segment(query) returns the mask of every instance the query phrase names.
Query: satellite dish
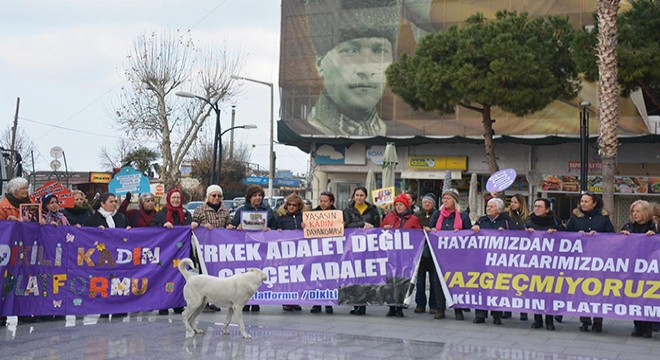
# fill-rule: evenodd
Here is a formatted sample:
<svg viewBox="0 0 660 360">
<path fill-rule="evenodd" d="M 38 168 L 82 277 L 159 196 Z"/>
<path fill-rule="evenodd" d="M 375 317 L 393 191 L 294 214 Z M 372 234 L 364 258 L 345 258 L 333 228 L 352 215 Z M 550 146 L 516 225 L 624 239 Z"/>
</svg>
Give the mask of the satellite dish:
<svg viewBox="0 0 660 360">
<path fill-rule="evenodd" d="M 529 170 L 526 175 L 526 176 L 528 183 L 534 186 L 540 186 L 542 181 L 542 176 L 540 172 L 540 171 L 533 169 L 534 170 Z"/>
<path fill-rule="evenodd" d="M 62 148 L 58 146 L 54 146 L 54 147 L 50 149 L 50 154 L 53 158 L 58 159 L 63 156 L 64 151 L 63 150 Z M 52 167 L 52 162 L 51 165 Z"/>
<path fill-rule="evenodd" d="M 55 171 L 57 171 L 61 166 L 61 162 L 59 160 L 55 159 L 50 162 L 50 167 Z M 52 151 L 51 152 L 52 154 Z"/>
</svg>

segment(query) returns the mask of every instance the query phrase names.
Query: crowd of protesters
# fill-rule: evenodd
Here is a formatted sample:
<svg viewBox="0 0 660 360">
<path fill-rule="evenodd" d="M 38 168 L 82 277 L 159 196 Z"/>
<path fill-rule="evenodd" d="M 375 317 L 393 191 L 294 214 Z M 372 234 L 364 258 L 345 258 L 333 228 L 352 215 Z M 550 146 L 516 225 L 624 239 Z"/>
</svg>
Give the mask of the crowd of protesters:
<svg viewBox="0 0 660 360">
<path fill-rule="evenodd" d="M 360 186 L 354 189 L 350 200 L 343 210 L 344 228 L 422 229 L 429 231 L 447 231 L 470 230 L 477 232 L 483 229 L 543 231 L 550 233 L 558 231 L 578 232 L 590 236 L 596 233 L 612 233 L 616 231 L 600 197 L 591 193 L 584 193 L 577 208 L 573 210 L 569 219 L 564 222 L 553 213 L 550 200 L 543 198 L 534 199 L 532 211 L 527 208 L 527 201 L 522 194 L 514 194 L 507 209 L 503 200 L 495 195 L 487 201 L 485 214 L 472 224 L 467 212 L 461 210 L 458 191 L 449 188 L 443 191 L 439 201 L 435 193 L 427 193 L 421 199 L 421 206 L 417 205 L 417 194 L 410 190 L 395 197 L 392 208 L 378 208 L 367 201 L 369 196 L 366 188 Z M 335 210 L 335 196 L 330 192 L 321 192 L 318 207 L 311 209 L 302 197 L 296 194 L 288 195 L 281 207 L 274 210 L 264 202 L 264 190 L 258 185 L 247 186 L 244 205 L 238 208 L 232 219 L 222 201 L 223 191 L 219 185 L 211 185 L 206 190 L 206 201 L 191 214 L 183 207 L 184 195 L 178 187 L 167 192 L 165 207 L 156 212 L 155 196 L 150 193 L 139 194 L 138 209 L 129 209 L 132 194 L 128 193 L 118 208 L 116 195 L 109 193 L 97 194 L 92 205 L 88 204 L 84 192 L 73 191 L 74 207 L 61 209 L 57 195 L 48 194 L 41 197 L 41 224 L 106 228 L 159 227 L 170 229 L 176 226 L 182 226 L 244 230 L 242 219 L 249 213 L 265 214 L 260 231 L 304 229 L 302 211 Z M 416 281 L 415 313 L 425 313 L 427 307 L 436 320 L 446 318 L 446 300 L 430 250 L 425 243 L 419 263 Z M 630 221 L 621 228 L 620 233 L 627 235 L 634 233 L 656 235 L 659 230 L 660 205 L 637 199 L 630 207 Z M 23 178 L 15 178 L 8 182 L 6 197 L 0 202 L 0 220 L 21 221 L 20 205 L 31 203 L 28 192 L 28 181 Z M 535 314 L 531 327 L 555 330 L 554 321 L 562 322 L 561 316 L 550 314 Z M 659 324 L 647 321 L 634 321 L 633 337 L 650 337 Z M 603 332 L 603 318 L 580 317 L 580 331 Z M 511 312 L 491 311 L 494 325 L 502 325 L 502 319 L 511 318 Z M 475 309 L 474 324 L 486 323 L 488 310 Z M 389 308 L 387 317 L 403 317 L 404 306 L 396 305 Z M 366 315 L 366 304 L 354 304 L 351 315 Z M 299 311 L 303 309 L 297 304 L 282 305 L 284 311 Z M 464 308 L 454 308 L 455 320 L 464 320 Z M 246 305 L 242 311 L 259 312 L 259 305 Z M 323 310 L 319 304 L 311 307 L 311 313 L 319 313 Z M 520 313 L 520 321 L 528 320 L 527 313 Z M 326 306 L 326 314 L 334 313 L 332 306 Z M 191 247 L 191 256 L 196 263 L 196 252 Z M 160 309 L 158 314 L 168 314 L 170 309 Z M 174 308 L 174 313 L 181 313 L 184 308 Z M 123 312 L 112 316 L 125 316 Z M 0 317 L 0 324 L 7 320 Z"/>
</svg>

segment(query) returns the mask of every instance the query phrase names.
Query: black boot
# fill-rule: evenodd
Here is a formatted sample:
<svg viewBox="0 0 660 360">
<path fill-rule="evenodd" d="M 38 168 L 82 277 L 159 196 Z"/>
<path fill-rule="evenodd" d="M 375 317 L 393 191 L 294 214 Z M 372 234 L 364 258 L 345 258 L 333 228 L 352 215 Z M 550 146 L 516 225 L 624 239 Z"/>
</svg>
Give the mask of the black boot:
<svg viewBox="0 0 660 360">
<path fill-rule="evenodd" d="M 579 327 L 579 331 L 582 332 L 588 332 L 589 330 L 589 324 L 586 322 L 581 322 L 581 326 Z"/>
<path fill-rule="evenodd" d="M 555 329 L 553 316 L 551 315 L 546 315 L 545 323 L 546 327 L 547 330 L 554 331 Z"/>
<path fill-rule="evenodd" d="M 402 312 L 403 308 L 404 307 L 396 307 L 395 312 L 395 316 L 400 318 L 404 317 L 403 310 Z"/>
<path fill-rule="evenodd" d="M 531 325 L 531 328 L 536 329 L 543 327 L 543 319 L 542 315 L 536 315 L 535 313 L 534 317 L 534 321 Z"/>
<path fill-rule="evenodd" d="M 395 316 L 396 311 L 396 307 L 394 306 L 390 306 L 389 309 L 388 314 L 387 312 L 386 317 L 391 317 Z"/>
<path fill-rule="evenodd" d="M 312 313 L 320 313 L 322 311 L 322 307 L 319 305 L 316 305 L 312 306 L 312 307 L 310 311 Z"/>
<path fill-rule="evenodd" d="M 325 309 L 327 314 L 333 314 L 334 311 L 332 306 L 326 306 L 326 308 Z"/>
</svg>

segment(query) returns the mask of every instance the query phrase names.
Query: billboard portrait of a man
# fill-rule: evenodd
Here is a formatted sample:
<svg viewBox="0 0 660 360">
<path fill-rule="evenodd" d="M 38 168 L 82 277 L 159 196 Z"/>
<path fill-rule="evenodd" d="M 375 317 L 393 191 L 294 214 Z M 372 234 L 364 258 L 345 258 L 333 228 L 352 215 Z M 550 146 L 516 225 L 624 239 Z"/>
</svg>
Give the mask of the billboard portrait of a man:
<svg viewBox="0 0 660 360">
<path fill-rule="evenodd" d="M 398 34 L 400 14 L 400 3 L 395 0 L 384 1 L 364 0 L 340 1 L 323 1 L 307 0 L 306 5 L 308 13 L 307 24 L 314 48 L 316 59 L 315 63 L 318 74 L 323 82 L 323 90 L 307 117 L 308 124 L 320 135 L 345 136 L 385 136 L 388 128 L 378 113 L 377 105 L 380 101 L 386 84 L 385 71 L 394 59 L 394 51 Z"/>
</svg>

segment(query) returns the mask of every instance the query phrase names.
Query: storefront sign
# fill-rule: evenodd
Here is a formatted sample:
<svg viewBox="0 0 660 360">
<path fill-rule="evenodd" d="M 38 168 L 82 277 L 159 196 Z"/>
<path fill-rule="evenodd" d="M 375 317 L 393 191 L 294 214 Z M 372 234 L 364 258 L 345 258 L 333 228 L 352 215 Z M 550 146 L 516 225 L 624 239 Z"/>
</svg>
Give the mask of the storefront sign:
<svg viewBox="0 0 660 360">
<path fill-rule="evenodd" d="M 366 156 L 373 164 L 381 166 L 383 163 L 385 147 L 385 146 L 370 146 L 366 151 Z"/>
<path fill-rule="evenodd" d="M 590 172 L 598 173 L 602 172 L 602 162 L 588 162 L 587 170 Z M 581 168 L 581 163 L 577 161 L 569 161 L 568 164 L 568 170 L 569 172 L 573 172 L 575 171 L 579 172 Z"/>
<path fill-rule="evenodd" d="M 101 183 L 105 184 L 109 183 L 112 179 L 112 174 L 108 173 L 104 173 L 92 172 L 90 174 L 90 183 Z"/>
<path fill-rule="evenodd" d="M 408 156 L 408 169 L 433 170 L 467 170 L 467 157 L 463 156 Z"/>
</svg>

